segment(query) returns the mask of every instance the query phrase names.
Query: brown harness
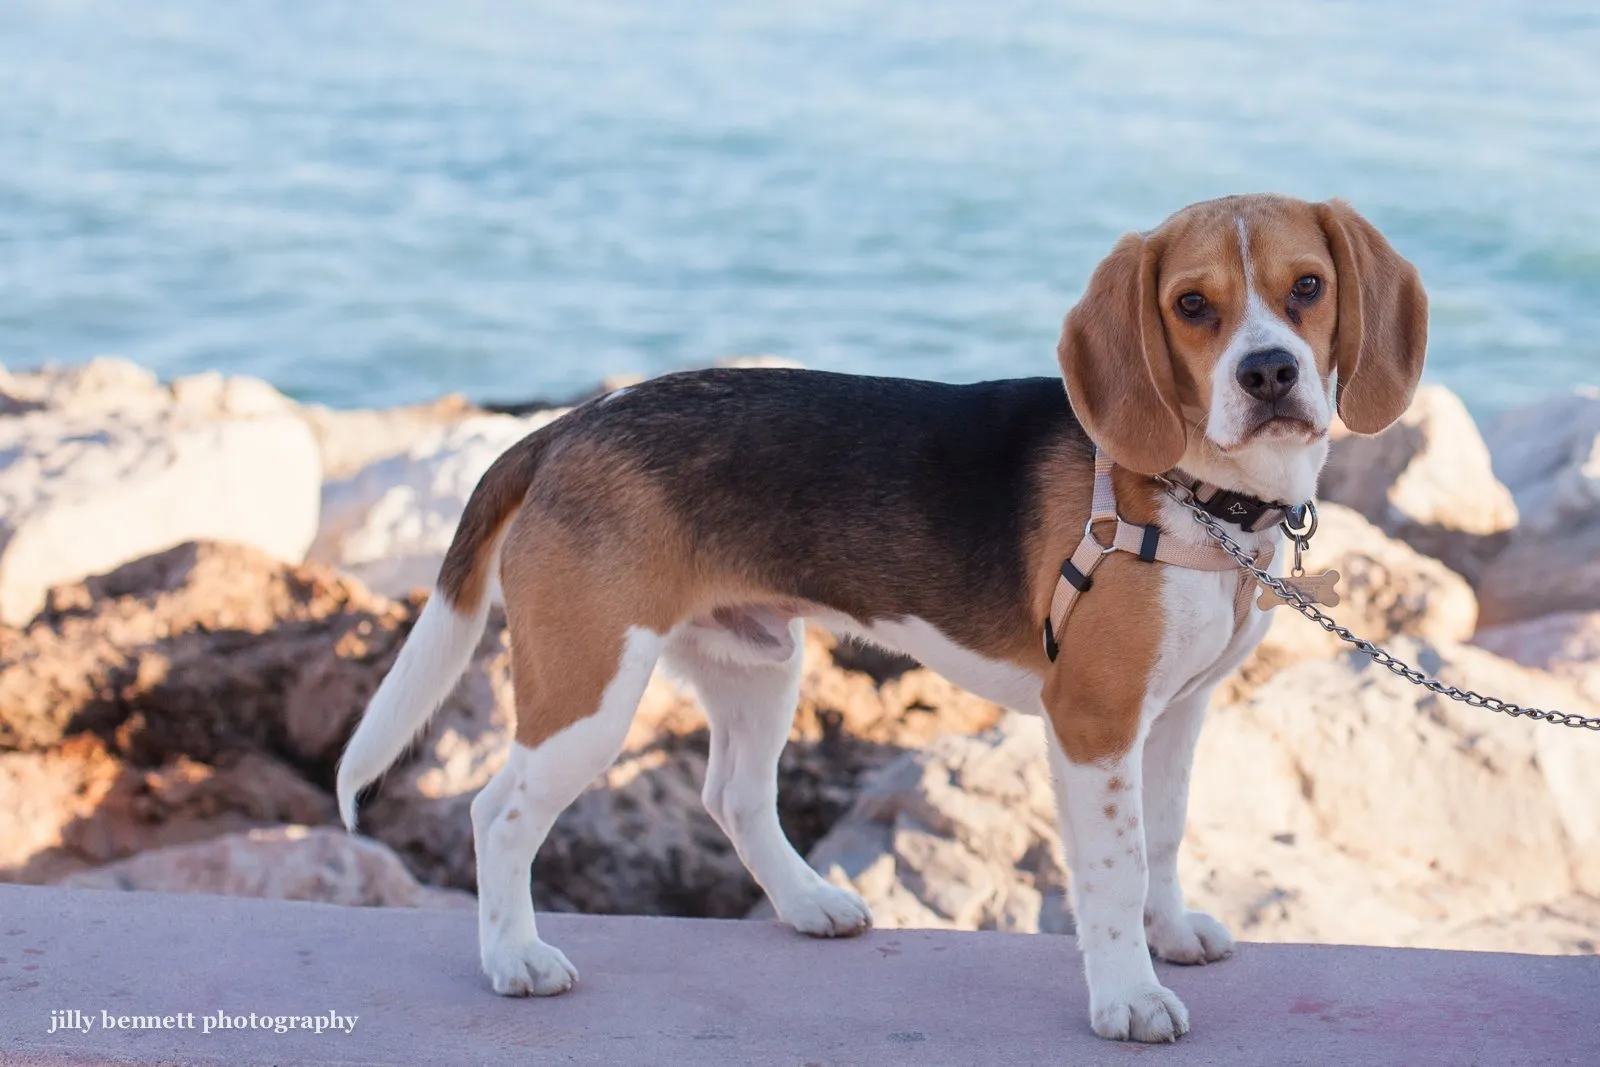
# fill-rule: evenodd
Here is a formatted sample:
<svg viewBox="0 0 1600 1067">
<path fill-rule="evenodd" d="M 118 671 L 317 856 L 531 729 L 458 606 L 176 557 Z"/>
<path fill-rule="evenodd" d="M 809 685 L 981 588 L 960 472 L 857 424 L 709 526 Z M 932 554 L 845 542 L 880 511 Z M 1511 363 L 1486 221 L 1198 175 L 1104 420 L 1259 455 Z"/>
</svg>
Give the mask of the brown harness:
<svg viewBox="0 0 1600 1067">
<path fill-rule="evenodd" d="M 1165 536 L 1157 525 L 1134 525 L 1123 520 L 1117 510 L 1112 475 L 1113 461 L 1096 447 L 1094 457 L 1094 480 L 1092 510 L 1079 545 L 1062 567 L 1044 626 L 1044 648 L 1053 663 L 1059 654 L 1058 636 L 1063 634 L 1070 613 L 1078 597 L 1092 586 L 1092 573 L 1106 555 L 1114 551 L 1128 552 L 1147 562 L 1158 562 L 1191 569 L 1219 572 L 1240 571 L 1234 602 L 1234 630 L 1236 634 L 1248 617 L 1256 582 L 1221 548 L 1211 544 L 1197 545 Z M 1194 483 L 1190 488 L 1201 505 L 1211 502 L 1225 505 L 1217 509 L 1228 521 L 1241 521 L 1248 533 L 1266 529 L 1283 519 L 1285 508 L 1263 505 L 1204 483 Z M 1253 554 L 1257 567 L 1269 570 L 1275 551 L 1270 544 Z M 1095 536 L 1095 526 L 1104 523 L 1116 524 L 1109 542 L 1102 543 Z M 1227 505 L 1235 505 L 1242 510 L 1230 514 Z"/>
</svg>

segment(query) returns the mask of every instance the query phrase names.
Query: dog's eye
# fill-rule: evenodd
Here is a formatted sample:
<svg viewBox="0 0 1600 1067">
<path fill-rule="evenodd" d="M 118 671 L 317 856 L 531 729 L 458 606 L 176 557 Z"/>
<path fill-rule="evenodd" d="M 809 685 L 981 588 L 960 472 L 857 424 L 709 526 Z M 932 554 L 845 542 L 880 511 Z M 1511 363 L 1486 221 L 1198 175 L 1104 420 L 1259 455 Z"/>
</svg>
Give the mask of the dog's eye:
<svg viewBox="0 0 1600 1067">
<path fill-rule="evenodd" d="M 1191 319 L 1198 318 L 1205 314 L 1209 307 L 1209 303 L 1203 295 L 1197 292 L 1192 291 L 1179 295 L 1175 306 L 1180 315 Z"/>
<path fill-rule="evenodd" d="M 1294 297 L 1302 301 L 1312 301 L 1320 294 L 1322 286 L 1322 280 L 1314 275 L 1305 275 L 1296 280 L 1292 289 Z"/>
</svg>

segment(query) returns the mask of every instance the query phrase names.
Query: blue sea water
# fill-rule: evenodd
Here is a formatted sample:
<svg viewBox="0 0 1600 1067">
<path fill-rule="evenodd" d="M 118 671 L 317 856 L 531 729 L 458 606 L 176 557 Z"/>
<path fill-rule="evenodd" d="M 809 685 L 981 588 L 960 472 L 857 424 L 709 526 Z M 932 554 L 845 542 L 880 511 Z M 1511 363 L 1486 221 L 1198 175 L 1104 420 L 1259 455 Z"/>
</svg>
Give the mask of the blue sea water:
<svg viewBox="0 0 1600 1067">
<path fill-rule="evenodd" d="M 1055 332 L 1094 263 L 1120 232 L 1148 227 L 1188 201 L 1256 189 L 1348 198 L 1421 267 L 1434 303 L 1429 376 L 1457 388 L 1480 414 L 1600 376 L 1600 6 L 1592 0 L 1478 0 L 1118 3 L 906 0 L 643 1 L 0 0 L 0 361 L 14 367 L 120 353 L 171 375 L 213 367 L 263 376 L 298 396 L 341 405 L 410 402 L 457 389 L 480 399 L 569 394 L 612 372 L 666 370 L 735 354 L 774 353 L 826 368 L 963 380 L 1054 371 Z"/>
</svg>

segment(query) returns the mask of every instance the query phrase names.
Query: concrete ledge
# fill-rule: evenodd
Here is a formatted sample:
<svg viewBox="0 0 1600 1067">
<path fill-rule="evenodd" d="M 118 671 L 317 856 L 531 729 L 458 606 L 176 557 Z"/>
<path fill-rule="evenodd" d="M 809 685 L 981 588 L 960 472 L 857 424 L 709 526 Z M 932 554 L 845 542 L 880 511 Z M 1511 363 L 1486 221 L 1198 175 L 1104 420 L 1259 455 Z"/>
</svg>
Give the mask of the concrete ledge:
<svg viewBox="0 0 1600 1067">
<path fill-rule="evenodd" d="M 1079 959 L 1070 939 L 1054 936 L 883 930 L 851 942 L 813 942 L 772 923 L 543 915 L 541 930 L 573 958 L 584 978 L 573 994 L 551 1000 L 513 1001 L 493 996 L 478 973 L 472 912 L 358 908 L 233 898 L 0 886 L 0 1063 L 368 1064 L 699 1065 L 1096 1064 L 1100 1063 L 1249 1064 L 1595 1064 L 1600 1058 L 1600 959 L 1245 943 L 1234 959 L 1203 969 L 1161 967 L 1162 977 L 1188 1002 L 1195 1029 L 1176 1046 L 1149 1048 L 1102 1043 L 1088 1029 Z M 220 1011 L 238 1015 L 357 1016 L 353 1031 L 202 1030 L 205 1015 Z M 101 1015 L 194 1015 L 195 1029 L 106 1030 Z M 48 1032 L 53 1013 L 67 1008 L 95 1018 L 91 1033 Z"/>
</svg>

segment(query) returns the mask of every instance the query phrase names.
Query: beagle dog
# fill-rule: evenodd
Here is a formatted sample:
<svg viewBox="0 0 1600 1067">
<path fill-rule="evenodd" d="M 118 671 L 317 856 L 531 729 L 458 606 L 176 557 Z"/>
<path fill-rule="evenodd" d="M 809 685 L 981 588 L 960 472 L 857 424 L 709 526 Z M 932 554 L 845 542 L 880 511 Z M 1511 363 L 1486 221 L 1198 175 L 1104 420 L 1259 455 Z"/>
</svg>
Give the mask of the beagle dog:
<svg viewBox="0 0 1600 1067">
<path fill-rule="evenodd" d="M 578 974 L 564 953 L 539 937 L 529 889 L 530 865 L 557 816 L 615 757 L 656 664 L 693 686 L 709 719 L 711 744 L 703 801 L 783 920 L 809 936 L 854 936 L 872 925 L 864 900 L 818 876 L 786 838 L 776 811 L 776 769 L 797 702 L 805 621 L 905 653 L 992 703 L 1045 716 L 1093 1031 L 1105 1038 L 1171 1042 L 1190 1027 L 1186 1006 L 1158 980 L 1151 958 L 1200 965 L 1229 955 L 1234 939 L 1216 918 L 1186 908 L 1177 873 L 1192 757 L 1211 689 L 1241 662 L 1268 624 L 1237 570 L 1182 563 L 1213 545 L 1157 476 L 1246 509 L 1214 508 L 1246 548 L 1269 552 L 1281 535 L 1266 517 L 1313 497 L 1334 413 L 1355 433 L 1377 433 L 1405 410 L 1423 368 L 1428 304 L 1416 270 L 1349 205 L 1258 194 L 1198 203 L 1115 244 L 1064 321 L 1057 377 L 960 385 L 782 369 L 713 370 L 669 375 L 592 400 L 513 446 L 489 468 L 470 499 L 427 605 L 343 753 L 336 782 L 343 821 L 354 827 L 356 795 L 397 759 L 464 672 L 486 621 L 496 561 L 511 638 L 517 728 L 508 761 L 473 801 L 482 968 L 498 994 L 551 996 L 571 988 Z M 1172 547 L 1180 559 L 1103 547 L 1089 519 L 1108 517 L 1094 493 L 1096 456 L 1114 519 Z M 1091 581 L 1072 581 L 1071 612 L 1047 630 L 1073 555 L 1091 538 L 1100 561 Z"/>
</svg>

